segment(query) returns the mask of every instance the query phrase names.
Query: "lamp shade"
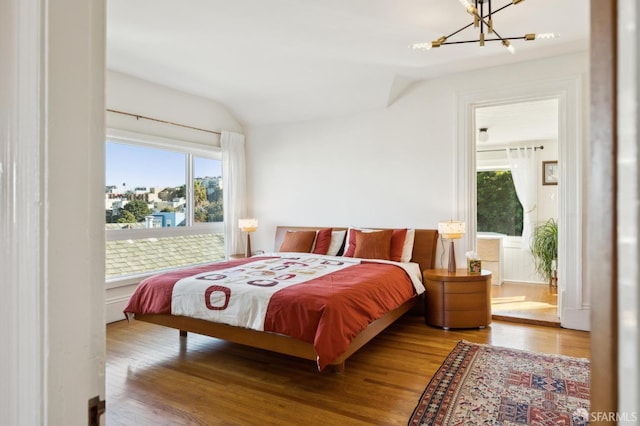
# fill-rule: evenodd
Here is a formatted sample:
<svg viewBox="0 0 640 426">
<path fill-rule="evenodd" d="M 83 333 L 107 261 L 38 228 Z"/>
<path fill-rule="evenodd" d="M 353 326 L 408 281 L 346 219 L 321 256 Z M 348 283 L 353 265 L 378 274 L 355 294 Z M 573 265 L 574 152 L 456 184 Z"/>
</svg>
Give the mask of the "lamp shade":
<svg viewBox="0 0 640 426">
<path fill-rule="evenodd" d="M 449 220 L 451 221 L 438 222 L 438 231 L 441 236 L 446 239 L 458 239 L 462 238 L 465 233 L 465 222 L 459 221 Z"/>
<path fill-rule="evenodd" d="M 239 219 L 238 225 L 242 232 L 253 232 L 257 230 L 258 224 L 258 220 L 254 218 L 245 218 L 243 219 Z"/>
</svg>

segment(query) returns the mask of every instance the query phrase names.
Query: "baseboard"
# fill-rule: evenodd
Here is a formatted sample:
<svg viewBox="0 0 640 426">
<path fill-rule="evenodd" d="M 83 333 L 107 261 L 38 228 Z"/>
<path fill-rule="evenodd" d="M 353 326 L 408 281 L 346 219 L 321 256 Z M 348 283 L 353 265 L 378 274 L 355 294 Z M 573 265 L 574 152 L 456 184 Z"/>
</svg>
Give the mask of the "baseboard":
<svg viewBox="0 0 640 426">
<path fill-rule="evenodd" d="M 106 300 L 105 315 L 106 319 L 106 323 L 110 323 L 123 320 L 125 317 L 123 311 L 130 297 L 129 295 L 125 296 L 113 298 Z"/>
<path fill-rule="evenodd" d="M 560 328 L 561 326 L 560 321 L 555 321 L 541 320 L 529 318 L 523 318 L 515 316 L 501 315 L 492 314 L 492 320 L 499 321 L 511 322 L 528 324 Z"/>
<path fill-rule="evenodd" d="M 576 329 L 574 330 L 590 331 L 590 309 L 563 309 L 561 313 L 561 324 L 563 328 Z"/>
</svg>

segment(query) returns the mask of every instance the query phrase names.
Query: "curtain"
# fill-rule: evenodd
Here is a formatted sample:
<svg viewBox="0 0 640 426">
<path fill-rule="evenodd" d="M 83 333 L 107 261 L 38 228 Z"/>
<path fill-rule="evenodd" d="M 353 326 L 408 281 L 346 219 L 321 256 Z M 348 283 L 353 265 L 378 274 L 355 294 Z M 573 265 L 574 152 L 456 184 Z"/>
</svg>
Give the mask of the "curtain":
<svg viewBox="0 0 640 426">
<path fill-rule="evenodd" d="M 225 131 L 221 131 L 223 190 L 223 216 L 225 232 L 225 248 L 227 256 L 238 253 L 244 253 L 244 247 L 241 231 L 238 226 L 238 222 L 240 218 L 245 218 L 247 213 L 246 177 L 245 156 L 245 137 L 241 134 Z"/>
<path fill-rule="evenodd" d="M 516 193 L 523 208 L 523 226 L 521 246 L 522 250 L 530 250 L 530 244 L 533 232 L 534 224 L 534 214 L 537 207 L 536 204 L 537 198 L 535 156 L 535 149 L 531 147 L 527 148 L 507 149 L 507 155 L 510 165 Z"/>
</svg>

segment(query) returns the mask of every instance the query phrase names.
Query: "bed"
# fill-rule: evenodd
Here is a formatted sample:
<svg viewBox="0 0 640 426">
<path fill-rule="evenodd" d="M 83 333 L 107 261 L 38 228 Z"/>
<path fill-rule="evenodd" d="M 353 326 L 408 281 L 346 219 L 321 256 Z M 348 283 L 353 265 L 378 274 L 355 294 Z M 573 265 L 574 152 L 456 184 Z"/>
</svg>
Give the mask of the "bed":
<svg viewBox="0 0 640 426">
<path fill-rule="evenodd" d="M 414 307 L 420 296 L 419 286 L 409 272 L 418 271 L 434 267 L 438 231 L 430 229 L 417 229 L 413 231 L 413 243 L 409 253 L 412 265 L 381 260 L 370 260 L 343 256 L 350 249 L 353 256 L 354 235 L 358 234 L 359 248 L 364 246 L 365 232 L 350 230 L 336 256 L 301 252 L 269 253 L 247 259 L 239 259 L 191 268 L 151 277 L 139 285 L 124 311 L 127 318 L 138 320 L 178 329 L 182 337 L 191 332 L 310 360 L 317 361 L 319 371 L 330 365 L 336 373 L 344 371 L 345 360 L 395 321 Z M 225 285 L 219 286 L 216 281 L 222 278 L 233 281 L 232 274 L 272 274 L 252 278 L 249 284 L 262 290 L 274 286 L 272 270 L 277 270 L 281 277 L 313 275 L 308 281 L 272 291 L 264 317 L 254 315 L 247 319 L 228 321 L 226 316 L 219 322 L 203 315 L 225 315 L 234 309 L 229 296 L 230 290 Z M 291 236 L 315 233 L 313 247 L 317 246 L 321 234 L 328 228 L 312 227 L 277 227 L 274 247 L 285 247 Z M 206 292 L 205 299 L 198 295 L 198 303 L 206 303 L 207 309 L 201 309 L 187 315 L 180 309 L 182 301 L 179 288 L 193 289 L 195 285 L 203 286 L 194 293 Z M 156 302 L 154 293 L 173 293 L 173 301 Z M 317 329 L 314 336 L 300 324 L 309 317 Z M 349 292 L 363 291 L 356 296 L 335 296 L 342 287 Z M 355 303 L 352 310 L 363 317 L 351 319 L 351 314 L 343 314 Z M 399 230 L 380 230 L 377 239 Z M 347 228 L 334 228 L 329 234 L 347 233 Z M 302 263 L 313 271 L 309 273 L 302 269 Z M 219 302 L 211 302 L 207 297 L 218 297 Z M 235 299 L 240 292 L 233 286 Z M 372 312 L 363 313 L 365 304 Z M 296 274 L 284 274 L 291 271 L 294 267 Z M 402 255 L 407 256 L 406 243 Z M 335 305 L 349 308 L 330 308 Z M 331 296 L 326 300 L 322 299 L 326 294 Z M 240 310 L 253 312 L 253 308 Z"/>
</svg>

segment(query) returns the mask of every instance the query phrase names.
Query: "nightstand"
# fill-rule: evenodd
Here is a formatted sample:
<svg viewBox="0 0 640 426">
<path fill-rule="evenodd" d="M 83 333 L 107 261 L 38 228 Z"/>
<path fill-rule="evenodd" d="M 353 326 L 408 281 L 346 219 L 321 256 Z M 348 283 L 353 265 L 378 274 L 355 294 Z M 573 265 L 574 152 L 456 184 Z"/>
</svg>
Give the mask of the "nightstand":
<svg viewBox="0 0 640 426">
<path fill-rule="evenodd" d="M 246 258 L 246 254 L 242 253 L 237 253 L 239 254 L 233 254 L 229 255 L 229 258 L 232 259 L 242 259 Z"/>
<path fill-rule="evenodd" d="M 426 289 L 425 296 L 425 320 L 427 324 L 441 327 L 445 329 L 454 328 L 473 328 L 477 327 L 484 328 L 491 322 L 491 271 L 483 270 L 479 273 L 468 273 L 466 269 L 458 269 L 455 273 L 451 273 L 446 269 L 428 269 L 423 271 L 423 276 Z"/>
</svg>

